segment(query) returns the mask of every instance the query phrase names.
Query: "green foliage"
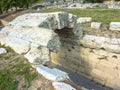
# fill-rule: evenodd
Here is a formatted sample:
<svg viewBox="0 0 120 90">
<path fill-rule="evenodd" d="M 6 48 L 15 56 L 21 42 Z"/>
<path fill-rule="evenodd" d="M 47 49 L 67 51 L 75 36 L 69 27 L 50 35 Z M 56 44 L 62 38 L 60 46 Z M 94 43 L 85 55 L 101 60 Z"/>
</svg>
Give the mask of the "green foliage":
<svg viewBox="0 0 120 90">
<path fill-rule="evenodd" d="M 17 11 L 17 8 L 27 8 L 28 9 L 31 4 L 36 2 L 40 0 L 0 0 L 0 11 L 1 15 L 4 11 L 8 12 L 9 9 L 15 7 Z"/>
<path fill-rule="evenodd" d="M 15 76 L 11 73 L 13 72 L 9 72 L 11 71 L 5 69 L 5 70 L 0 71 L 0 90 L 15 90 L 17 87 L 18 83 L 13 77 Z"/>
<path fill-rule="evenodd" d="M 3 46 L 5 45 L 0 45 L 0 47 L 3 47 L 7 49 L 8 53 L 6 54 L 0 55 L 0 90 L 16 90 L 19 84 L 19 82 L 22 82 L 20 81 L 16 81 L 22 76 L 24 81 L 22 81 L 24 85 L 22 85 L 26 88 L 27 88 L 31 85 L 32 81 L 36 78 L 38 74 L 35 71 L 31 66 L 31 64 L 27 62 L 27 60 L 21 55 L 16 54 L 13 50 L 8 47 Z"/>
</svg>

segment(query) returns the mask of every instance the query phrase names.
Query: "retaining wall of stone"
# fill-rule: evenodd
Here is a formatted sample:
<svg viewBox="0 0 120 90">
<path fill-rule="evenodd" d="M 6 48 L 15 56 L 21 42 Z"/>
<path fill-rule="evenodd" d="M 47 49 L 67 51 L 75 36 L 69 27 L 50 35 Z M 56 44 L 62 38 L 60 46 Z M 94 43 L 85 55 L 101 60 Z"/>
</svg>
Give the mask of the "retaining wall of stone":
<svg viewBox="0 0 120 90">
<path fill-rule="evenodd" d="M 110 41 L 108 41 L 108 38 L 103 39 L 103 36 L 101 40 L 100 38 L 102 37 L 93 36 L 93 37 L 97 37 L 97 39 L 93 38 L 95 39 L 91 40 L 89 37 L 86 43 L 89 43 L 89 45 L 86 45 L 80 40 L 85 41 L 84 39 L 86 35 L 84 35 L 82 39 L 80 39 L 77 37 L 72 36 L 68 31 L 64 32 L 65 33 L 58 31 L 61 41 L 62 45 L 60 51 L 57 53 L 51 53 L 51 59 L 53 63 L 60 65 L 77 73 L 87 77 L 102 84 L 110 87 L 116 90 L 119 90 L 120 88 L 120 55 L 120 51 L 116 52 L 113 51 L 115 50 L 110 50 L 100 46 L 106 43 L 112 43 L 110 44 L 115 46 L 113 47 L 117 47 L 117 45 L 119 45 L 117 50 L 120 50 L 120 45 L 119 43 L 120 39 L 110 39 L 109 37 Z M 89 46 L 93 46 L 94 47 L 89 47 Z M 106 39 L 107 41 L 107 42 L 105 41 Z M 94 42 L 91 42 L 92 40 Z M 92 35 L 87 35 L 90 36 Z M 112 47 L 111 45 L 110 47 Z"/>
</svg>

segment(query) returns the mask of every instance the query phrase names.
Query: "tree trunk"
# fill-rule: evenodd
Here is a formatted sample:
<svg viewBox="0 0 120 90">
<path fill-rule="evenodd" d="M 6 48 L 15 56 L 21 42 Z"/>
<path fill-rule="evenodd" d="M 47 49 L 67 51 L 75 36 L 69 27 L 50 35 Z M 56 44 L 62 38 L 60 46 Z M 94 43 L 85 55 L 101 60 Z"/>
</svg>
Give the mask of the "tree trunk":
<svg viewBox="0 0 120 90">
<path fill-rule="evenodd" d="M 7 14 L 10 7 L 9 4 L 6 8 L 6 12 Z"/>
<path fill-rule="evenodd" d="M 26 4 L 26 8 L 29 9 L 29 4 Z"/>
<path fill-rule="evenodd" d="M 17 6 L 15 6 L 15 9 L 17 13 Z"/>
<path fill-rule="evenodd" d="M 3 14 L 3 11 L 1 5 L 0 8 L 0 14 Z"/>
</svg>

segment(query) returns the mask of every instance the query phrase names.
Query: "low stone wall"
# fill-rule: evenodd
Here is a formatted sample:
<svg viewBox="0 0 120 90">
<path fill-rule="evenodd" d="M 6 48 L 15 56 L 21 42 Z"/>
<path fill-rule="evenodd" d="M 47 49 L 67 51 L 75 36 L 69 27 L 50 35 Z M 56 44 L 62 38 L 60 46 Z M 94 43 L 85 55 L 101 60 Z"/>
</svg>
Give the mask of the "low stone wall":
<svg viewBox="0 0 120 90">
<path fill-rule="evenodd" d="M 104 39 L 102 39 L 106 37 L 93 36 L 89 35 L 86 36 L 93 37 L 93 40 L 92 40 L 89 38 L 87 41 L 89 42 L 85 42 L 89 45 L 85 45 L 85 43 L 82 43 L 81 40 L 84 41 L 85 41 L 86 35 L 83 35 L 85 36 L 81 39 L 80 39 L 77 37 L 72 36 L 67 30 L 66 33 L 60 32 L 58 32 L 61 40 L 62 45 L 59 52 L 57 53 L 53 53 L 52 51 L 51 56 L 52 62 L 56 64 L 61 65 L 61 66 L 71 70 L 79 74 L 81 74 L 93 80 L 106 86 L 108 86 L 116 90 L 119 90 L 120 88 L 120 56 L 119 51 L 117 52 L 112 51 L 108 49 L 103 48 L 105 47 L 99 48 L 103 43 L 111 43 L 111 45 L 118 45 L 119 43 L 119 48 L 118 50 L 120 50 L 120 46 L 119 42 L 120 40 L 120 39 L 115 39 L 117 38 L 112 39 L 108 38 Z M 93 41 L 93 43 L 90 43 L 90 41 Z M 95 38 L 97 37 L 97 39 Z M 109 39 L 111 40 L 108 40 Z M 92 46 L 94 47 L 91 47 Z"/>
</svg>

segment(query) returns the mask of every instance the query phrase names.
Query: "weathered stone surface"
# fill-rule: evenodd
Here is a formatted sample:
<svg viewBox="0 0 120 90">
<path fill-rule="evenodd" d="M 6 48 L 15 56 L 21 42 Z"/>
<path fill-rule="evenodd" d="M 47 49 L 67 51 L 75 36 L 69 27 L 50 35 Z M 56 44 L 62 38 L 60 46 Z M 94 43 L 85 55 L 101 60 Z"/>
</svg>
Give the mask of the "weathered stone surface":
<svg viewBox="0 0 120 90">
<path fill-rule="evenodd" d="M 101 23 L 99 22 L 92 22 L 91 24 L 91 28 L 98 29 L 100 29 L 101 25 Z"/>
<path fill-rule="evenodd" d="M 115 31 L 120 31 L 120 22 L 111 22 L 109 26 L 109 29 Z"/>
<path fill-rule="evenodd" d="M 92 20 L 92 18 L 90 17 L 80 17 L 77 19 L 77 23 L 82 23 L 91 22 Z"/>
<path fill-rule="evenodd" d="M 42 66 L 38 66 L 36 69 L 37 71 L 47 79 L 54 81 L 63 81 L 67 79 L 69 79 L 69 77 L 67 73 L 55 68 L 50 68 L 40 65 Z"/>
<path fill-rule="evenodd" d="M 113 9 L 120 9 L 120 4 L 110 4 L 109 3 L 108 8 Z"/>
<path fill-rule="evenodd" d="M 77 90 L 75 88 L 68 84 L 63 82 L 53 82 L 52 84 L 55 89 L 58 90 Z"/>
<path fill-rule="evenodd" d="M 51 58 L 52 62 L 61 66 L 67 69 L 69 69 L 75 72 L 83 75 L 91 79 L 104 85 L 106 85 L 116 90 L 116 88 L 119 90 L 118 88 L 119 88 L 120 74 L 119 75 L 120 71 L 120 48 L 119 50 L 120 44 L 120 39 L 118 38 L 111 38 L 98 36 L 90 35 L 84 35 L 83 37 L 80 41 L 80 43 L 82 39 L 84 42 L 78 45 L 79 42 L 77 39 L 72 40 L 69 38 L 60 37 L 61 39 L 62 46 L 59 51 L 60 52 L 56 53 L 51 52 Z M 70 44 L 68 41 L 71 40 L 71 42 L 72 43 L 75 41 L 78 42 L 78 43 Z"/>
<path fill-rule="evenodd" d="M 37 47 L 32 46 L 30 50 L 26 55 L 25 53 L 25 56 L 28 60 L 30 63 L 40 65 L 40 64 L 44 65 L 48 63 L 49 61 L 50 63 L 50 59 L 49 54 L 50 53 L 48 48 L 46 47 L 41 47 L 35 48 Z"/>
<path fill-rule="evenodd" d="M 75 36 L 79 36 L 81 38 L 83 35 L 83 28 L 79 26 L 75 26 L 77 27 L 73 28 L 73 32 Z"/>
<path fill-rule="evenodd" d="M 120 45 L 120 39 L 118 38 L 119 39 L 115 38 L 109 38 L 97 36 L 89 35 L 85 35 L 81 40 L 80 38 L 80 42 L 83 46 L 91 48 L 100 48 L 98 49 L 103 48 L 111 52 L 120 53 L 120 48 L 119 43 Z"/>
<path fill-rule="evenodd" d="M 6 54 L 7 52 L 8 51 L 4 48 L 0 48 L 0 54 Z"/>
<path fill-rule="evenodd" d="M 6 43 L 4 44 L 9 44 L 7 43 L 11 41 L 11 43 L 12 41 L 11 46 L 14 47 L 14 44 L 17 43 L 19 44 L 17 45 L 24 44 L 24 42 L 34 43 L 38 45 L 39 46 L 44 46 L 48 47 L 51 51 L 57 52 L 59 50 L 60 44 L 59 38 L 57 34 L 56 34 L 51 30 L 46 29 L 42 28 L 33 28 L 29 27 L 13 26 L 8 26 L 4 28 L 3 28 L 0 33 L 8 36 L 6 37 L 11 40 L 9 41 L 10 40 L 6 41 L 8 40 L 3 41 L 5 40 L 1 40 Z M 13 38 L 17 39 L 16 42 L 12 39 Z M 15 48 L 18 49 L 20 48 Z"/>
<path fill-rule="evenodd" d="M 71 27 L 71 24 L 72 25 L 76 24 L 76 18 L 77 20 L 76 16 L 75 16 L 72 14 L 71 14 L 64 12 L 56 12 L 52 13 L 31 13 L 22 15 L 18 17 L 14 20 L 11 22 L 9 23 L 12 25 L 22 26 L 37 27 L 41 27 L 53 30 L 57 29 L 61 29 L 67 27 Z M 30 22 L 35 22 L 33 23 Z M 75 26 L 72 26 L 73 27 Z"/>
<path fill-rule="evenodd" d="M 0 42 L 3 46 L 4 45 L 11 47 L 16 53 L 20 54 L 28 52 L 28 51 L 30 48 L 30 42 L 29 42 L 25 40 L 13 37 L 7 36 L 3 36 L 5 37 L 0 38 Z"/>
</svg>

